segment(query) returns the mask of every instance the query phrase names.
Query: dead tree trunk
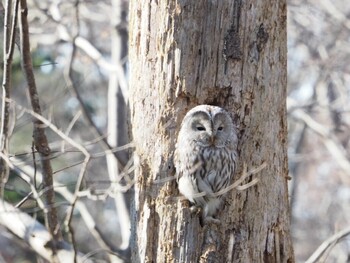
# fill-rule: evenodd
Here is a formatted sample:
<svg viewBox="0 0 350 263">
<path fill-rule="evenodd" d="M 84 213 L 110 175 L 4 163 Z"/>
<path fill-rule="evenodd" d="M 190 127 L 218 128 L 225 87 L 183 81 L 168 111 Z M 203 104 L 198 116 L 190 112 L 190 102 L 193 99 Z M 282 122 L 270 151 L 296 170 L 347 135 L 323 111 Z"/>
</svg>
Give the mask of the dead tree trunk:
<svg viewBox="0 0 350 263">
<path fill-rule="evenodd" d="M 152 1 L 132 0 L 130 7 L 130 109 L 133 139 L 136 147 L 134 160 L 137 167 L 135 174 L 135 194 L 132 206 L 133 236 L 131 243 L 132 262 L 294 262 L 289 226 L 289 213 L 287 183 L 288 171 L 287 163 L 286 86 L 286 1 L 225 0 L 219 1 Z M 199 104 L 213 104 L 225 108 L 233 114 L 239 130 L 239 166 L 235 178 L 240 178 L 245 163 L 250 170 L 264 162 L 268 165 L 258 175 L 259 183 L 243 191 L 234 190 L 230 192 L 220 216 L 221 224 L 200 226 L 198 216 L 191 214 L 186 205 L 179 201 L 176 180 L 167 180 L 174 175 L 172 155 L 177 134 L 183 117 L 187 110 Z"/>
</svg>

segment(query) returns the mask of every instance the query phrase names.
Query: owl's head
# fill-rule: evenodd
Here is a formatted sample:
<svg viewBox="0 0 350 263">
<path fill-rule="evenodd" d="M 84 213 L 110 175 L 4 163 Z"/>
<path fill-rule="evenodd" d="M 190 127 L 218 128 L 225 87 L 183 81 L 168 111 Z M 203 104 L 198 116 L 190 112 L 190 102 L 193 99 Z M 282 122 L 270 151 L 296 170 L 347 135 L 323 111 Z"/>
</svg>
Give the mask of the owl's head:
<svg viewBox="0 0 350 263">
<path fill-rule="evenodd" d="M 208 105 L 200 105 L 191 109 L 185 116 L 182 122 L 178 140 L 182 140 L 182 143 L 194 143 L 201 147 L 212 147 L 219 148 L 228 147 L 235 150 L 237 143 L 237 133 L 231 117 L 227 111 L 220 107 Z"/>
</svg>

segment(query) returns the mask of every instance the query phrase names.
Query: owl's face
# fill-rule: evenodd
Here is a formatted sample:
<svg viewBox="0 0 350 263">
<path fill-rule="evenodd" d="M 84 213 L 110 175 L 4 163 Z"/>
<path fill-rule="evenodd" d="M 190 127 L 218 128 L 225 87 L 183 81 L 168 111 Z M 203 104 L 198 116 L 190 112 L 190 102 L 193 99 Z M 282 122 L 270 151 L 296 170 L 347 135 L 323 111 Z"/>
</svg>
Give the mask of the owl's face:
<svg viewBox="0 0 350 263">
<path fill-rule="evenodd" d="M 231 118 L 229 114 L 223 109 L 219 107 L 207 105 L 201 105 L 192 109 L 188 112 L 183 120 L 179 138 L 183 138 L 188 142 L 186 143 L 192 142 L 201 147 L 208 147 L 221 148 L 225 147 L 234 148 L 237 140 L 236 132 Z"/>
</svg>

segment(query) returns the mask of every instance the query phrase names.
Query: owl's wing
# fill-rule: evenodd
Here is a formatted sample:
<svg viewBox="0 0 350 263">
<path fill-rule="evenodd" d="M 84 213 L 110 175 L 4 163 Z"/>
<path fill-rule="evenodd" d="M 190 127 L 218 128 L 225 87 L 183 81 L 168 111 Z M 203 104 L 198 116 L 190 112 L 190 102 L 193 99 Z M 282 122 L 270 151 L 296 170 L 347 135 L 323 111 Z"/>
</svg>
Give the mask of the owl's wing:
<svg viewBox="0 0 350 263">
<path fill-rule="evenodd" d="M 199 192 L 197 185 L 197 179 L 193 176 L 187 174 L 185 175 L 184 175 L 179 178 L 178 185 L 180 193 L 184 195 L 190 202 L 203 205 L 205 204 L 204 198 L 202 196 L 198 196 Z"/>
<path fill-rule="evenodd" d="M 208 194 L 214 193 L 215 192 L 214 185 L 215 179 L 217 175 L 216 171 L 214 170 L 210 170 L 204 177 L 200 176 L 199 175 L 197 180 L 198 184 L 198 188 L 200 192 L 204 192 Z"/>
</svg>

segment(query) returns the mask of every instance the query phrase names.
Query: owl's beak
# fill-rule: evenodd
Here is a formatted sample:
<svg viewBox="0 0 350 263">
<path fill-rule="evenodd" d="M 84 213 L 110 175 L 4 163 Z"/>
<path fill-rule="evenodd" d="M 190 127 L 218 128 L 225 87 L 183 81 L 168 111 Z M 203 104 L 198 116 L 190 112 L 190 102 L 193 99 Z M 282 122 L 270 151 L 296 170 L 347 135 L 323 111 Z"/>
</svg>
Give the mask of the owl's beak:
<svg viewBox="0 0 350 263">
<path fill-rule="evenodd" d="M 210 143 L 211 145 L 215 145 L 215 138 L 216 137 L 212 136 L 210 138 Z"/>
</svg>

